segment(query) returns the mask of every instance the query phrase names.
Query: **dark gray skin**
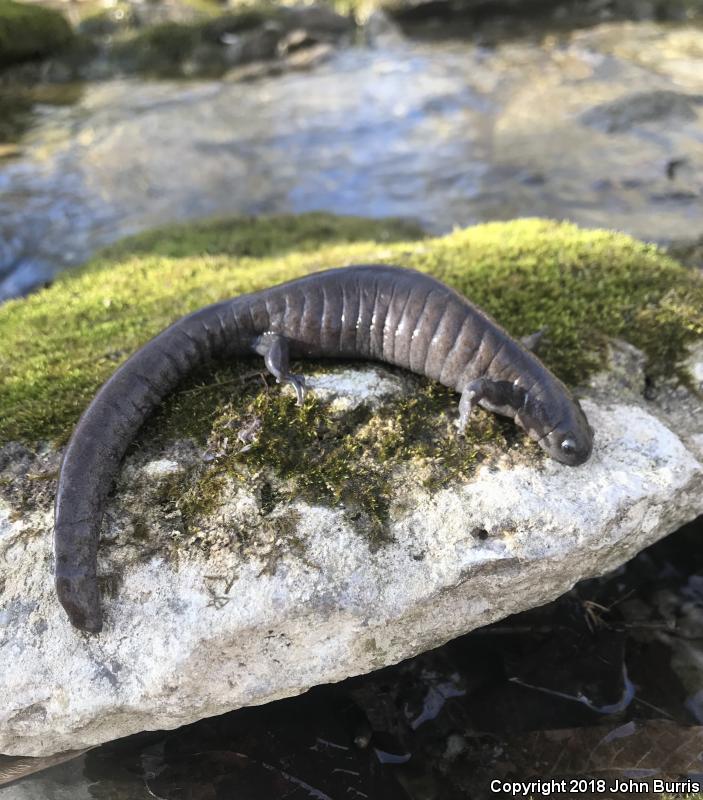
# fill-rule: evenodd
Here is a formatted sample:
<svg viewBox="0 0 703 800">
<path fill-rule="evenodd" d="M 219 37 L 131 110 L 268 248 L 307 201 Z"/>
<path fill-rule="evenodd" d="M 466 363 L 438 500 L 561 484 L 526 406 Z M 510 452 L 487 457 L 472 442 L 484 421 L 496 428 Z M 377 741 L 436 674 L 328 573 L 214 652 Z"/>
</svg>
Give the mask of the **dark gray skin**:
<svg viewBox="0 0 703 800">
<path fill-rule="evenodd" d="M 424 274 L 391 266 L 353 266 L 314 274 L 265 290 L 211 305 L 175 322 L 128 359 L 101 388 L 78 423 L 65 452 L 58 484 L 55 514 L 55 561 L 57 594 L 74 627 L 94 633 L 102 628 L 101 602 L 97 581 L 97 548 L 105 501 L 128 445 L 148 415 L 189 372 L 214 358 L 233 358 L 256 353 L 263 356 L 267 370 L 280 382 L 292 383 L 300 405 L 306 388 L 303 377 L 289 373 L 289 358 L 363 358 L 393 364 L 437 380 L 461 393 L 458 428 L 463 433 L 475 404 L 511 418 L 554 459 L 571 467 L 584 463 L 591 453 L 593 432 L 581 408 L 566 387 L 527 348 L 509 336 L 494 320 L 452 289 Z"/>
</svg>

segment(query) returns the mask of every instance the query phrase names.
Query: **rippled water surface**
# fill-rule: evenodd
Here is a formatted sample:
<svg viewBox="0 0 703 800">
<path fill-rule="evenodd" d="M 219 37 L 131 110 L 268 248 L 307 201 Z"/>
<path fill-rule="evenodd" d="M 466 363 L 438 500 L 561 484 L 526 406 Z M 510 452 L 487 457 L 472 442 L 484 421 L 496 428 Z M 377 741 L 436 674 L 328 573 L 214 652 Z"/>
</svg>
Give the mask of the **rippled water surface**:
<svg viewBox="0 0 703 800">
<path fill-rule="evenodd" d="M 403 215 L 421 220 L 433 232 L 478 221 L 533 215 L 572 219 L 584 225 L 616 227 L 643 238 L 663 241 L 701 234 L 703 223 L 703 31 L 695 27 L 612 23 L 576 32 L 517 38 L 489 47 L 462 41 L 411 41 L 395 35 L 370 47 L 345 49 L 309 72 L 296 72 L 246 83 L 223 81 L 187 83 L 116 80 L 83 86 L 73 106 L 38 105 L 33 125 L 14 156 L 0 161 L 0 298 L 18 293 L 60 268 L 79 263 L 100 246 L 126 234 L 168 222 L 211 215 L 318 210 L 367 215 Z M 623 108 L 593 112 L 594 107 L 619 100 Z M 633 107 L 632 96 L 646 93 Z"/>
</svg>

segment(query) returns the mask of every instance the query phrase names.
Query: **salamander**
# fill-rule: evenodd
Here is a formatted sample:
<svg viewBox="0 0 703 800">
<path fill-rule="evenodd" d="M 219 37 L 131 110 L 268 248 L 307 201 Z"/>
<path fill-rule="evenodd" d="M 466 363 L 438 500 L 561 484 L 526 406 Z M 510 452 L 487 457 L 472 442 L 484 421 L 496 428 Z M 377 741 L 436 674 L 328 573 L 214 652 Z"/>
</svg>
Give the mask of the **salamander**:
<svg viewBox="0 0 703 800">
<path fill-rule="evenodd" d="M 475 405 L 511 418 L 555 460 L 571 467 L 585 463 L 592 451 L 593 432 L 581 407 L 563 383 L 552 374 L 526 346 L 512 338 L 495 320 L 453 289 L 425 274 L 404 268 L 381 265 L 362 265 L 327 270 L 259 291 L 210 305 L 178 320 L 133 354 L 102 386 L 78 422 L 63 456 L 56 496 L 54 542 L 56 592 L 73 625 L 90 633 L 102 630 L 101 602 L 97 579 L 97 551 L 104 504 L 127 448 L 147 416 L 189 372 L 214 359 L 231 359 L 258 354 L 277 381 L 291 383 L 301 405 L 305 395 L 305 378 L 290 371 L 290 358 L 368 359 L 393 364 L 437 381 L 460 392 L 458 430 L 463 433 Z"/>
</svg>

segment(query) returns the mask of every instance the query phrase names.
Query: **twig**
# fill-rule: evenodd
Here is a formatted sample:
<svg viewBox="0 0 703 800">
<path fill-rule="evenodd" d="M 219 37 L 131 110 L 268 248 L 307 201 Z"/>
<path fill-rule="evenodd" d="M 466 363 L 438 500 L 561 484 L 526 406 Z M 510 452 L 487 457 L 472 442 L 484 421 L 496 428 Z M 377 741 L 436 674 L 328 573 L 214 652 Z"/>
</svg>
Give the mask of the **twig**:
<svg viewBox="0 0 703 800">
<path fill-rule="evenodd" d="M 219 387 L 229 385 L 235 383 L 242 383 L 255 377 L 259 376 L 263 376 L 260 370 L 243 373 L 242 375 L 227 380 L 199 386 L 192 389 L 184 390 L 181 394 L 190 394 L 197 393 Z"/>
</svg>

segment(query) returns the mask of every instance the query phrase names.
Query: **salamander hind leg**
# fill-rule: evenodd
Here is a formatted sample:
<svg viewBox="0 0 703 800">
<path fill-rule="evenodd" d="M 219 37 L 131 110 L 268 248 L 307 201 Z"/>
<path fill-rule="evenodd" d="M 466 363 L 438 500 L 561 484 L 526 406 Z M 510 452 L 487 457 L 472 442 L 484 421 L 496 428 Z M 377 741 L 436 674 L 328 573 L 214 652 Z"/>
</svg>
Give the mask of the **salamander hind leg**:
<svg viewBox="0 0 703 800">
<path fill-rule="evenodd" d="M 538 353 L 547 339 L 546 335 L 548 332 L 548 326 L 544 326 L 532 334 L 530 334 L 521 338 L 521 342 L 525 348 L 535 353 Z"/>
<path fill-rule="evenodd" d="M 267 369 L 276 379 L 277 383 L 290 383 L 296 392 L 297 402 L 299 406 L 303 404 L 306 392 L 305 380 L 303 376 L 295 375 L 290 372 L 289 344 L 287 339 L 282 335 L 273 333 L 264 333 L 257 339 L 254 350 L 263 357 Z"/>
</svg>

